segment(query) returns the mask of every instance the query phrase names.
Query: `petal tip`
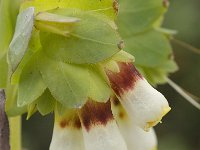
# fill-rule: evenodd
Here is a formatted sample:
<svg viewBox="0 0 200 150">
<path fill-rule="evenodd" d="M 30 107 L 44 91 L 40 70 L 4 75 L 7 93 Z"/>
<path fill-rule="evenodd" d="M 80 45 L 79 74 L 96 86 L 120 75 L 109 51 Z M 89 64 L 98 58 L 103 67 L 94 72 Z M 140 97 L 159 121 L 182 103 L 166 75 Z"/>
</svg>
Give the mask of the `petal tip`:
<svg viewBox="0 0 200 150">
<path fill-rule="evenodd" d="M 155 126 L 159 123 L 162 123 L 162 121 L 161 121 L 164 116 L 171 110 L 171 107 L 167 106 L 169 107 L 164 107 L 162 110 L 162 112 L 159 118 L 158 118 L 153 121 L 147 122 L 146 126 L 144 128 L 145 131 L 149 131 L 150 128 Z"/>
</svg>

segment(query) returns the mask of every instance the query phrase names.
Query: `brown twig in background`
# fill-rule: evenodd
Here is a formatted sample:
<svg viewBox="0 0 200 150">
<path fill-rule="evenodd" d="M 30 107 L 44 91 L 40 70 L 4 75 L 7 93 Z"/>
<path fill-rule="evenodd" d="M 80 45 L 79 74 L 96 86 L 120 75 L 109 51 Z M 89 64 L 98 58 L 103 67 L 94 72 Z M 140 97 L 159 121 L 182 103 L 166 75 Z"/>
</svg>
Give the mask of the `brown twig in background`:
<svg viewBox="0 0 200 150">
<path fill-rule="evenodd" d="M 1 90 L 0 88 L 0 150 L 10 150 L 9 139 L 9 126 L 8 119 L 5 112 L 5 94 L 4 90 Z"/>
</svg>

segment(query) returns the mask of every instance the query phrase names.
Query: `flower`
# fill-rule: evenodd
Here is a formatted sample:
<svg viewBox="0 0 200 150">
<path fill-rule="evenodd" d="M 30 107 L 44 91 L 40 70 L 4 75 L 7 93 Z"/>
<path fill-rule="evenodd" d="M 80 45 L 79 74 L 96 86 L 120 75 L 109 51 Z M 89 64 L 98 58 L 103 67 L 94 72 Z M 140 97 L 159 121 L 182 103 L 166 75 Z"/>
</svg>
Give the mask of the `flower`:
<svg viewBox="0 0 200 150">
<path fill-rule="evenodd" d="M 56 117 L 53 136 L 50 148 L 50 150 L 103 150 L 101 149 L 110 150 L 127 150 L 127 147 L 123 138 L 119 130 L 116 122 L 113 116 L 111 109 L 111 104 L 109 100 L 107 103 L 100 103 L 90 100 L 80 109 L 71 114 L 67 112 L 61 117 L 57 114 Z M 77 120 L 78 116 L 80 120 Z M 82 142 L 84 141 L 84 147 Z"/>
<path fill-rule="evenodd" d="M 129 118 L 127 114 L 123 108 L 119 101 L 116 97 L 113 97 L 111 101 L 112 101 L 112 109 L 113 115 L 114 115 L 118 125 L 120 131 L 127 145 L 128 150 L 156 150 L 157 148 L 157 138 L 155 132 L 153 128 L 150 128 L 148 132 L 145 131 L 139 127 L 133 122 Z"/>
<path fill-rule="evenodd" d="M 146 80 L 138 71 L 135 67 L 132 62 L 117 62 L 118 68 L 119 66 L 119 70 L 118 72 L 114 72 L 106 68 L 106 73 L 108 77 L 111 86 L 113 90 L 119 99 L 121 103 L 127 112 L 130 118 L 130 119 L 134 120 L 135 123 L 145 130 L 148 130 L 149 128 L 154 126 L 161 121 L 162 117 L 167 114 L 170 110 L 171 109 L 169 106 L 167 101 L 164 96 L 150 85 Z"/>
<path fill-rule="evenodd" d="M 67 109 L 63 114 L 55 113 L 55 123 L 53 136 L 50 148 L 50 150 L 103 150 L 155 150 L 157 146 L 157 139 L 154 131 L 151 127 L 155 126 L 170 109 L 167 101 L 161 93 L 156 90 L 144 79 L 131 62 L 116 62 L 119 68 L 120 69 L 111 69 L 112 65 L 108 67 L 105 62 L 103 66 L 108 81 L 115 94 L 111 96 L 109 100 L 105 103 L 101 102 L 97 102 L 89 98 L 84 106 L 79 109 L 72 109 L 74 110 Z"/>
<path fill-rule="evenodd" d="M 123 51 L 124 45 L 123 41 L 120 37 L 114 21 L 117 9 L 117 1 L 94 3 L 89 1 L 86 3 L 79 3 L 53 2 L 46 7 L 43 3 L 49 2 L 37 0 L 31 2 L 27 1 L 22 2 L 20 6 L 20 12 L 17 18 L 15 33 L 7 52 L 8 58 L 9 81 L 7 86 L 8 98 L 7 104 L 11 104 L 16 108 L 21 108 L 13 114 L 17 115 L 27 111 L 29 117 L 37 110 L 44 115 L 54 111 L 55 117 L 55 121 L 53 135 L 49 150 L 152 150 L 156 148 L 157 140 L 154 131 L 151 127 L 155 126 L 170 109 L 167 101 L 163 95 L 151 86 L 137 70 L 133 63 L 134 59 L 133 56 Z M 106 10 L 109 8 L 109 13 L 104 11 L 92 12 L 95 10 Z M 65 108 L 62 112 L 58 105 Z"/>
</svg>

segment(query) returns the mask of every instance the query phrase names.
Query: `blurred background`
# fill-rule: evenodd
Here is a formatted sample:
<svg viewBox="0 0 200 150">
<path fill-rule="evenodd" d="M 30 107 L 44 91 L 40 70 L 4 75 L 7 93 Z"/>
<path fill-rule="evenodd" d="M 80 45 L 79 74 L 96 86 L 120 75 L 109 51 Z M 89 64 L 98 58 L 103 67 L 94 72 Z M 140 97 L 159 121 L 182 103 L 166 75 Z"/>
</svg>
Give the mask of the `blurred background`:
<svg viewBox="0 0 200 150">
<path fill-rule="evenodd" d="M 166 96 L 173 110 L 164 118 L 163 123 L 157 126 L 156 129 L 159 141 L 159 150 L 200 150 L 200 111 L 198 110 L 176 93 L 171 87 L 167 85 L 159 86 L 159 90 Z M 168 12 L 165 19 L 164 26 L 170 29 L 174 29 L 178 31 L 178 34 L 174 37 L 179 40 L 184 41 L 196 47 L 200 48 L 200 0 L 171 0 L 171 4 Z M 180 46 L 172 41 L 173 49 L 174 49 L 175 59 L 179 66 L 179 71 L 174 74 L 169 77 L 178 84 L 189 92 L 199 97 L 200 97 L 200 56 Z"/>
<path fill-rule="evenodd" d="M 200 111 L 198 110 L 176 93 L 168 84 L 164 85 L 158 86 L 158 90 L 164 94 L 168 100 L 173 110 L 163 119 L 163 124 L 157 125 L 156 130 L 159 141 L 159 150 L 200 150 Z M 186 42 L 196 47 L 200 48 L 200 0 L 171 0 L 171 2 L 169 10 L 165 17 L 165 21 L 163 26 L 166 28 L 173 29 L 179 31 L 175 38 Z M 179 71 L 169 77 L 175 82 L 182 87 L 200 98 L 200 55 L 195 54 L 188 50 L 173 42 L 172 43 L 176 60 L 179 66 Z M 53 128 L 53 120 L 51 115 L 44 117 L 38 115 L 33 115 L 29 121 L 26 121 L 26 116 L 23 117 L 23 147 L 29 150 L 48 150 L 49 145 Z"/>
</svg>

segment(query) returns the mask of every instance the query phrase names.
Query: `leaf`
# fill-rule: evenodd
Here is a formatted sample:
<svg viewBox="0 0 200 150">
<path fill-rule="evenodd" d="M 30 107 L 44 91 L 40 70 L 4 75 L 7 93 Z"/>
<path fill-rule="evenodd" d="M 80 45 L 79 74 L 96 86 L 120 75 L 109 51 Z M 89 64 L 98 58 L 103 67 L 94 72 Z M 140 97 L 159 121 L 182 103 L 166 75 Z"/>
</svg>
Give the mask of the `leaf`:
<svg viewBox="0 0 200 150">
<path fill-rule="evenodd" d="M 126 52 L 122 50 L 116 54 L 112 57 L 112 60 L 120 62 L 134 62 L 135 61 L 135 57 L 129 53 Z"/>
<path fill-rule="evenodd" d="M 168 61 L 167 61 L 160 66 L 154 67 L 150 68 L 152 67 L 146 67 L 137 65 L 137 67 L 139 70 L 143 75 L 152 85 L 156 86 L 156 84 L 162 84 L 167 82 L 167 80 L 166 80 L 170 72 L 176 72 L 174 71 L 178 70 L 177 64 L 174 61 L 170 60 Z"/>
<path fill-rule="evenodd" d="M 70 64 L 65 63 L 60 61 L 56 61 L 46 57 L 45 55 L 41 53 L 39 58 L 40 62 L 39 65 L 41 74 L 42 74 L 43 79 L 48 87 L 51 93 L 54 97 L 59 102 L 66 107 L 74 108 L 78 108 L 84 104 L 87 100 L 88 98 L 88 94 L 90 87 L 90 80 L 88 71 L 86 67 L 78 65 Z"/>
<path fill-rule="evenodd" d="M 81 19 L 81 21 L 75 25 L 73 31 L 69 35 L 69 37 L 64 37 L 59 35 L 43 32 L 41 32 L 41 43 L 44 50 L 46 54 L 52 58 L 66 62 L 74 63 L 79 64 L 88 63 L 88 64 L 92 63 L 96 63 L 103 60 L 107 59 L 119 51 L 118 44 L 120 41 L 118 34 L 110 25 L 98 18 L 88 13 L 85 13 L 81 11 L 67 10 L 59 10 L 55 12 L 62 15 L 76 17 Z"/>
<path fill-rule="evenodd" d="M 163 15 L 166 9 L 163 5 L 163 0 L 152 0 L 148 1 L 144 0 L 124 0 L 120 2 L 120 13 L 117 22 L 118 27 L 126 46 L 124 50 L 135 56 L 135 63 L 137 67 L 140 71 L 147 79 L 151 84 L 155 85 L 159 83 L 163 83 L 166 82 L 166 78 L 168 74 L 177 70 L 177 66 L 174 61 L 172 57 L 172 49 L 169 42 L 168 36 L 161 32 L 156 31 L 161 25 L 163 19 Z"/>
<path fill-rule="evenodd" d="M 27 117 L 26 118 L 27 120 L 30 119 L 31 116 L 37 112 L 36 101 L 34 101 L 34 102 L 28 105 L 27 108 Z"/>
<path fill-rule="evenodd" d="M 24 67 L 28 62 L 34 54 L 34 53 L 38 51 L 41 47 L 39 36 L 39 31 L 35 29 L 34 29 L 29 42 L 28 48 L 22 59 L 20 63 L 15 71 L 16 72 L 12 72 L 8 75 L 11 77 L 11 84 L 18 84 L 19 82 L 20 76 L 22 71 Z"/>
<path fill-rule="evenodd" d="M 80 9 L 84 11 L 92 11 L 101 13 L 106 15 L 114 19 L 116 16 L 117 12 L 116 5 L 117 5 L 116 1 L 112 0 L 75 0 L 77 1 L 69 0 L 36 0 L 28 1 L 30 0 L 25 0 L 21 7 L 21 10 L 23 10 L 26 8 L 31 7 L 35 7 L 36 9 L 36 13 L 58 8 L 71 8 Z"/>
<path fill-rule="evenodd" d="M 137 36 L 133 36 L 128 38 L 123 39 L 127 42 L 125 43 L 126 45 L 125 50 L 131 54 L 135 56 L 136 60 L 135 64 L 146 67 L 156 67 L 165 62 L 171 59 L 170 57 L 172 54 L 171 46 L 168 40 L 162 33 L 152 30 L 150 30 L 150 31 L 139 34 Z"/>
<path fill-rule="evenodd" d="M 31 7 L 22 12 L 18 15 L 17 22 L 15 30 L 15 33 L 13 38 L 11 42 L 9 47 L 8 58 L 11 68 L 12 71 L 14 72 L 21 61 L 24 55 L 25 54 L 28 47 L 29 42 L 31 37 L 32 29 L 33 31 L 34 19 L 34 9 L 35 8 Z"/>
<path fill-rule="evenodd" d="M 31 58 L 31 59 L 26 65 L 24 68 L 20 77 L 18 93 L 18 101 L 17 99 L 18 106 L 24 106 L 29 104 L 36 100 L 39 96 L 41 96 L 44 91 L 45 91 L 46 87 L 46 86 L 43 81 L 40 73 L 37 67 L 37 64 L 36 59 L 37 55 Z"/>
<path fill-rule="evenodd" d="M 109 86 L 106 82 L 104 78 L 102 76 L 99 70 L 95 67 L 90 67 L 89 71 L 90 75 L 90 81 L 91 85 L 90 86 L 90 90 L 88 95 L 89 95 L 88 97 L 95 101 L 102 102 L 107 102 L 109 100 L 111 93 L 110 87 Z"/>
<path fill-rule="evenodd" d="M 35 18 L 36 21 L 46 22 L 51 23 L 55 23 L 66 24 L 75 23 L 80 21 L 80 19 L 72 17 L 68 17 L 64 16 L 51 13 L 45 12 L 41 12 L 37 14 Z"/>
<path fill-rule="evenodd" d="M 80 21 L 80 19 L 79 18 L 63 16 L 64 15 L 59 15 L 51 13 L 45 12 L 39 12 L 35 18 L 35 27 L 40 30 L 43 31 L 57 34 L 61 35 L 66 36 L 70 33 L 73 28 L 74 24 Z"/>
<path fill-rule="evenodd" d="M 53 111 L 55 107 L 56 101 L 52 96 L 49 90 L 46 90 L 37 100 L 37 108 L 39 112 L 43 115 L 46 115 Z"/>
<path fill-rule="evenodd" d="M 162 4 L 163 4 L 163 0 L 120 0 L 119 5 L 120 3 L 120 12 L 118 17 L 117 22 L 119 29 L 120 34 L 121 32 L 122 37 L 127 37 L 138 33 L 143 32 L 153 27 L 154 22 L 155 22 L 158 20 L 165 10 L 165 9 Z"/>
</svg>

